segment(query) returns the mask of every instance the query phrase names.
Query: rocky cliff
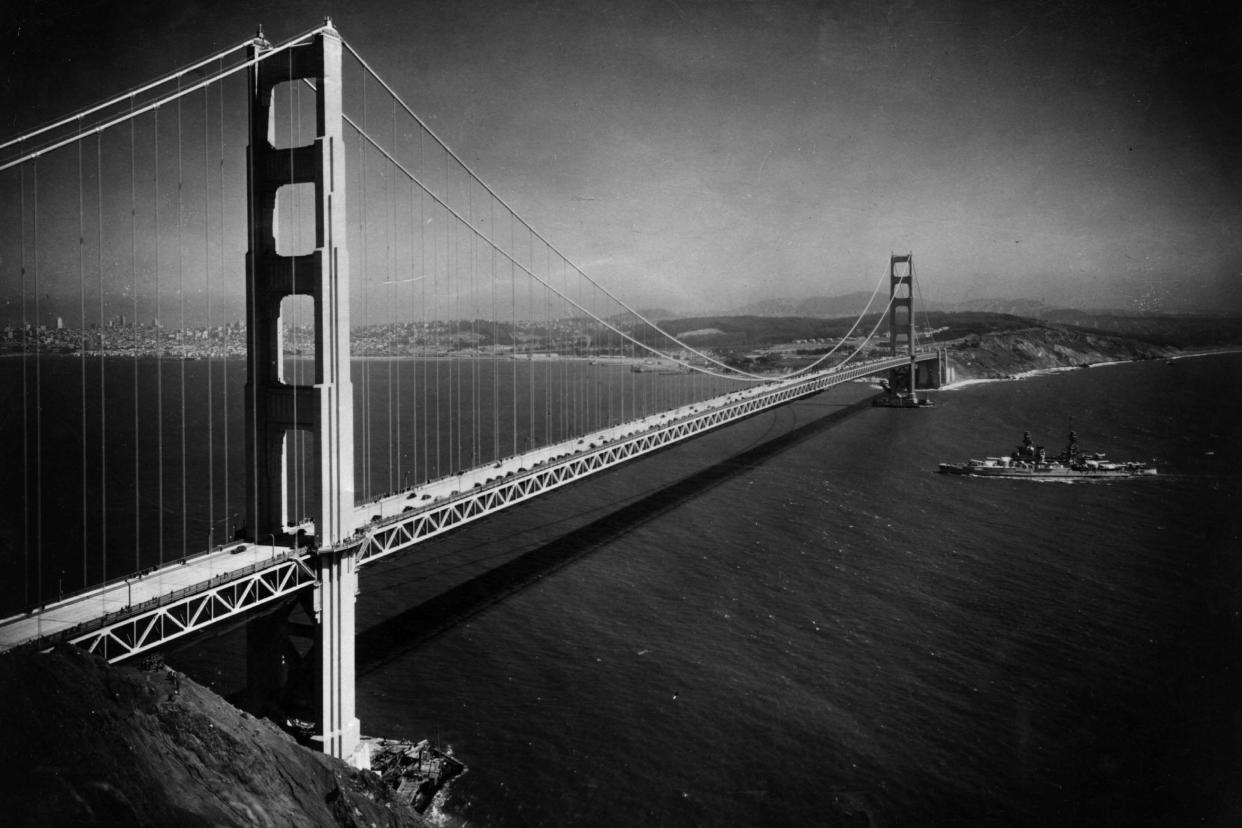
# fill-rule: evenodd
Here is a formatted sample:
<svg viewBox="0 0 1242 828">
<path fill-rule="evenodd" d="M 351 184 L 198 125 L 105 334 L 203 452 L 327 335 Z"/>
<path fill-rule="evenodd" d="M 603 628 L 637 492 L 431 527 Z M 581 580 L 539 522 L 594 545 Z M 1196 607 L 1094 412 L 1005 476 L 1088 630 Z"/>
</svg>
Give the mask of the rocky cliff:
<svg viewBox="0 0 1242 828">
<path fill-rule="evenodd" d="M 162 665 L 139 667 L 112 666 L 76 648 L 63 647 L 50 654 L 12 653 L 0 657 L 0 810 L 6 825 L 247 826 L 405 826 L 425 824 L 409 807 L 398 802 L 377 777 L 302 747 L 271 723 L 238 710 L 208 690 Z"/>
<path fill-rule="evenodd" d="M 948 345 L 949 360 L 956 380 L 1002 378 L 1033 370 L 1082 366 L 1103 362 L 1128 361 L 1164 358 L 1181 352 L 1176 348 L 1113 335 L 1088 332 L 1079 329 L 1050 325 L 1039 326 L 971 336 Z"/>
</svg>

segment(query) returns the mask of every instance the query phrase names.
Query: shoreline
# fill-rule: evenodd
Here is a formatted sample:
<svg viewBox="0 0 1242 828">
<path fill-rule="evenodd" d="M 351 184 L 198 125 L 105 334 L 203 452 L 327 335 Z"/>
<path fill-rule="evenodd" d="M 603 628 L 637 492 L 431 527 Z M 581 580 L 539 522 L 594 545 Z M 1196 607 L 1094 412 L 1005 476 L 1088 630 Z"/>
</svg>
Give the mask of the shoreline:
<svg viewBox="0 0 1242 828">
<path fill-rule="evenodd" d="M 981 384 L 1020 381 L 1036 377 L 1052 375 L 1080 370 L 1087 368 L 1098 368 L 1154 361 L 1155 360 L 1116 360 L 1068 366 L 1060 366 L 1027 370 L 1003 377 L 983 377 L 958 380 L 935 389 L 928 389 L 934 391 L 955 391 Z M 1176 354 L 1165 358 L 1167 362 L 1202 357 L 1235 354 L 1242 354 L 1242 348 L 1217 349 L 1189 351 Z"/>
</svg>

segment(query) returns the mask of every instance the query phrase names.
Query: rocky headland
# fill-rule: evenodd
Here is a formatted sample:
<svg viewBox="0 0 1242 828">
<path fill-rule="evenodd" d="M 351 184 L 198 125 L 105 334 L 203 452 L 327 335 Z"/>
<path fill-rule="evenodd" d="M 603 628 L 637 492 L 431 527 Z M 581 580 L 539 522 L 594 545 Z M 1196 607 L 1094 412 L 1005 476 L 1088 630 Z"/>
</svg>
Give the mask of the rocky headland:
<svg viewBox="0 0 1242 828">
<path fill-rule="evenodd" d="M 1170 358 L 1184 352 L 1177 347 L 1125 337 L 1054 325 L 1034 325 L 1030 327 L 971 335 L 947 344 L 949 361 L 955 381 L 978 379 L 1003 379 L 1030 371 L 1088 366 L 1099 363 Z"/>
<path fill-rule="evenodd" d="M 47 654 L 17 651 L 0 657 L 0 810 L 8 826 L 76 825 L 177 826 L 423 826 L 425 822 L 378 777 L 301 746 L 274 724 L 241 711 L 207 689 L 159 662 L 140 667 L 111 665 L 79 649 L 65 646 Z"/>
</svg>

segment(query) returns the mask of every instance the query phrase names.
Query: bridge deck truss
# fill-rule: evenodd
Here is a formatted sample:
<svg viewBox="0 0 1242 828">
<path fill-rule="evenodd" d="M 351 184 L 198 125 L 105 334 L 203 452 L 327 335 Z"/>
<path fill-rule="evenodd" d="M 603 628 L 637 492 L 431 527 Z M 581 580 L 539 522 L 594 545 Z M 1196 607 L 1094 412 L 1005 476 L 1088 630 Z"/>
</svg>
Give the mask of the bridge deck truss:
<svg viewBox="0 0 1242 828">
<path fill-rule="evenodd" d="M 313 560 L 306 556 L 291 556 L 264 567 L 246 572 L 219 576 L 220 583 L 206 582 L 189 595 L 175 598 L 152 608 L 138 608 L 116 620 L 108 621 L 86 633 L 66 636 L 68 641 L 113 662 L 128 658 L 285 596 L 316 583 L 317 577 Z"/>
<path fill-rule="evenodd" d="M 356 535 L 337 546 L 341 549 L 357 548 L 357 565 L 373 562 L 571 483 L 706 432 L 843 383 L 858 380 L 909 364 L 908 355 L 877 360 L 844 369 L 821 372 L 700 402 L 691 412 L 673 420 L 650 417 L 637 432 L 618 439 L 607 430 L 584 436 L 585 451 L 576 442 L 545 449 L 546 460 L 533 462 L 531 468 L 424 506 L 407 506 L 405 512 L 365 524 Z M 30 639 L 26 642 L 44 648 L 60 641 L 69 641 L 116 663 L 318 583 L 318 564 L 312 553 L 290 553 L 212 577 L 202 582 L 49 635 Z M 424 491 L 417 489 L 386 500 L 407 503 Z M 918 353 L 919 363 L 938 359 L 936 352 Z M 368 514 L 375 504 L 362 504 L 357 513 Z"/>
<path fill-rule="evenodd" d="M 845 382 L 856 380 L 909 364 L 909 356 L 903 356 L 875 361 L 842 370 L 826 371 L 767 387 L 740 400 L 730 401 L 731 395 L 702 403 L 709 409 L 673 422 L 653 427 L 637 435 L 600 446 L 566 459 L 553 460 L 541 467 L 458 495 L 447 502 L 378 521 L 364 529 L 358 556 L 359 565 L 374 561 L 562 486 L 708 431 Z M 939 358 L 935 352 L 917 355 L 917 361 L 929 361 Z"/>
</svg>

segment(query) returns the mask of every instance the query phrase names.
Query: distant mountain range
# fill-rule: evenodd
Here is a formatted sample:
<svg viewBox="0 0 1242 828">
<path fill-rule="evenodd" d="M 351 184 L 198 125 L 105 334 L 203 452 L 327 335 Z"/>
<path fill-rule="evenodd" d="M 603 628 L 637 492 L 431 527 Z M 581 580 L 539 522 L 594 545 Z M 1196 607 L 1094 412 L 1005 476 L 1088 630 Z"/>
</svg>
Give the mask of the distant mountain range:
<svg viewBox="0 0 1242 828">
<path fill-rule="evenodd" d="M 1035 327 L 1079 330 L 1132 338 L 1152 345 L 1183 347 L 1215 347 L 1242 344 L 1242 315 L 1225 313 L 1139 313 L 1123 310 L 1085 310 L 1053 307 L 1039 300 L 993 298 L 954 303 L 930 302 L 916 311 L 918 325 L 936 329 L 940 341 L 975 335 Z M 688 335 L 699 345 L 726 348 L 752 348 L 783 342 L 844 336 L 871 295 L 860 292 L 834 297 L 817 297 L 801 300 L 767 300 L 730 311 L 702 315 L 673 316 L 663 311 L 649 317 L 657 320 L 663 329 L 676 336 Z M 872 304 L 868 315 L 873 321 L 887 302 L 887 295 L 881 295 Z"/>
<path fill-rule="evenodd" d="M 1138 313 L 1130 309 L 1075 309 L 1053 306 L 1037 299 L 990 297 L 953 303 L 930 301 L 920 302 L 916 295 L 916 306 L 922 311 L 940 311 L 952 313 L 969 312 L 1004 314 L 1056 323 L 1097 325 L 1098 318 L 1104 316 L 1132 318 L 1179 316 L 1203 316 L 1208 314 L 1162 313 Z M 858 314 L 872 296 L 869 292 L 860 291 L 831 297 L 821 296 L 798 299 L 769 299 L 710 315 L 840 318 Z M 887 291 L 882 289 L 871 308 L 872 312 L 882 309 L 887 301 Z"/>
</svg>

